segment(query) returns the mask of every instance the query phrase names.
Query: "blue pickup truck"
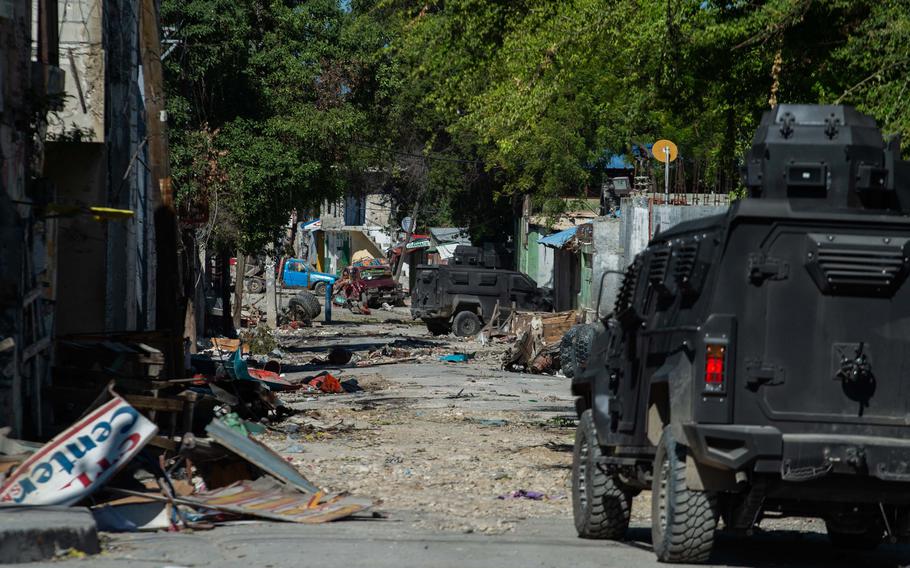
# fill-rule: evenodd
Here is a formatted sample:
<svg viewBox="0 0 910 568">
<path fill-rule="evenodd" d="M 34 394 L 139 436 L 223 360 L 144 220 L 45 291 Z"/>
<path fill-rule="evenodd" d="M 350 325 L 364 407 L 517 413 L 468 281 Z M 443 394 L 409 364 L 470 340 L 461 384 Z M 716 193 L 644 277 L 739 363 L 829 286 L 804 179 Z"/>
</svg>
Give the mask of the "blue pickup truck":
<svg viewBox="0 0 910 568">
<path fill-rule="evenodd" d="M 281 262 L 277 278 L 278 286 L 287 289 L 310 289 L 318 296 L 323 296 L 327 288 L 332 286 L 336 279 L 335 275 L 314 271 L 303 259 L 287 258 Z M 262 293 L 265 289 L 265 282 L 262 276 L 247 277 L 246 286 L 251 293 Z"/>
</svg>

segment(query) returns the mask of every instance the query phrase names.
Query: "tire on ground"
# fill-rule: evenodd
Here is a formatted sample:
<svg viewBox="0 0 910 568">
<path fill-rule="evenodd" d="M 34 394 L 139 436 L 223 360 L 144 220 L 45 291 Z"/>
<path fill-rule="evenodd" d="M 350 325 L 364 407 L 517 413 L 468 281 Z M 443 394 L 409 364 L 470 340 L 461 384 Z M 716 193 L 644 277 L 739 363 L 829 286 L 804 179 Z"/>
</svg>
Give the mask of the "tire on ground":
<svg viewBox="0 0 910 568">
<path fill-rule="evenodd" d="M 560 343 L 560 363 L 561 369 L 564 375 L 569 378 L 574 377 L 576 366 L 575 357 L 574 338 L 578 331 L 579 326 L 574 326 L 565 333 Z"/>
<path fill-rule="evenodd" d="M 292 314 L 307 319 L 312 320 L 319 316 L 321 312 L 321 307 L 316 296 L 308 291 L 301 291 L 292 298 L 289 302 L 289 307 Z"/>
<path fill-rule="evenodd" d="M 589 408 L 582 413 L 578 423 L 573 454 L 572 483 L 573 514 L 577 533 L 582 538 L 619 540 L 623 538 L 628 528 L 633 497 L 633 492 L 627 488 L 613 475 L 604 472 L 599 463 L 602 453 L 597 437 L 592 412 Z"/>
<path fill-rule="evenodd" d="M 655 456 L 652 489 L 652 545 L 659 561 L 674 563 L 702 563 L 708 560 L 712 552 L 718 516 L 715 494 L 691 490 L 686 486 L 686 448 L 675 440 L 671 426 L 666 426 L 663 431 Z"/>
<path fill-rule="evenodd" d="M 453 322 L 453 328 L 456 336 L 464 337 L 473 336 L 480 332 L 482 327 L 482 323 L 478 316 L 474 313 L 469 311 L 462 311 L 457 314 Z"/>
<path fill-rule="evenodd" d="M 428 330 L 432 335 L 444 335 L 451 332 L 452 328 L 449 322 L 443 319 L 430 319 L 428 320 L 424 320 Z"/>
</svg>

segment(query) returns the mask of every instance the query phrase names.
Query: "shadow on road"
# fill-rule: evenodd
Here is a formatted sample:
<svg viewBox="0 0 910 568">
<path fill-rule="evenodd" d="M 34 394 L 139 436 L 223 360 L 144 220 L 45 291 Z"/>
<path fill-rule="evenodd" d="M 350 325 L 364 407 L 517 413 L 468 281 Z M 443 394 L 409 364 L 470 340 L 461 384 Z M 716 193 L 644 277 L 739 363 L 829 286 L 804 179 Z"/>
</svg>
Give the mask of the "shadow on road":
<svg viewBox="0 0 910 568">
<path fill-rule="evenodd" d="M 874 551 L 857 551 L 834 548 L 825 535 L 817 533 L 806 533 L 795 531 L 769 531 L 746 537 L 722 532 L 718 535 L 713 556 L 707 566 L 728 566 L 758 568 L 772 567 L 777 568 L 855 568 L 861 566 L 865 568 L 900 568 L 910 565 L 910 545 L 883 545 Z M 652 551 L 650 528 L 630 528 L 625 544 L 643 550 Z"/>
</svg>

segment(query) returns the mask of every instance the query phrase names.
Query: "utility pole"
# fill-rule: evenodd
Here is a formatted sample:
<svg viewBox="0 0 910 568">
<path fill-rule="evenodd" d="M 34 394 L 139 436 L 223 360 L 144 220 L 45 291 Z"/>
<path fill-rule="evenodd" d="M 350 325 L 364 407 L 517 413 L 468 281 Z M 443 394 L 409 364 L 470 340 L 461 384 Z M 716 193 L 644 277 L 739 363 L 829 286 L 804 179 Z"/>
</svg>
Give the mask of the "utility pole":
<svg viewBox="0 0 910 568">
<path fill-rule="evenodd" d="M 154 271 L 154 286 L 149 292 L 155 303 L 155 318 L 153 323 L 150 313 L 148 324 L 156 329 L 170 331 L 175 344 L 188 337 L 194 346 L 196 337 L 195 326 L 191 329 L 186 326 L 186 300 L 182 287 L 182 278 L 178 256 L 179 229 L 174 204 L 170 173 L 163 77 L 158 16 L 156 0 L 140 0 L 139 36 L 144 88 L 152 201 L 154 212 L 155 240 L 155 265 L 149 269 Z M 183 355 L 173 352 L 168 354 L 172 360 L 181 355 L 179 359 L 168 361 L 175 378 L 183 378 Z"/>
<path fill-rule="evenodd" d="M 270 243 L 267 250 L 265 262 L 265 277 L 266 311 L 267 325 L 272 329 L 277 328 L 277 303 L 276 290 L 275 269 L 274 246 Z"/>
</svg>

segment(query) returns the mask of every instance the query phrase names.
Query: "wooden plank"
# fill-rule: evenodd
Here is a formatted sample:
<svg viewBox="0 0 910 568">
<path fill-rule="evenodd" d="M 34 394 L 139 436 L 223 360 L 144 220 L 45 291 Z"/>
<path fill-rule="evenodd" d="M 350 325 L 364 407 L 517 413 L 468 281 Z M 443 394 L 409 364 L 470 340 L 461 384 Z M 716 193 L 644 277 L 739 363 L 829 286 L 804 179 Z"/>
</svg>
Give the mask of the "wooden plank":
<svg viewBox="0 0 910 568">
<path fill-rule="evenodd" d="M 151 410 L 165 412 L 182 412 L 186 400 L 179 399 L 163 398 L 158 398 L 150 396 L 129 394 L 122 395 L 122 397 L 130 404 L 140 410 Z"/>
<path fill-rule="evenodd" d="M 22 361 L 24 362 L 29 360 L 41 352 L 46 350 L 50 345 L 51 341 L 50 337 L 44 337 L 22 350 Z"/>
</svg>

